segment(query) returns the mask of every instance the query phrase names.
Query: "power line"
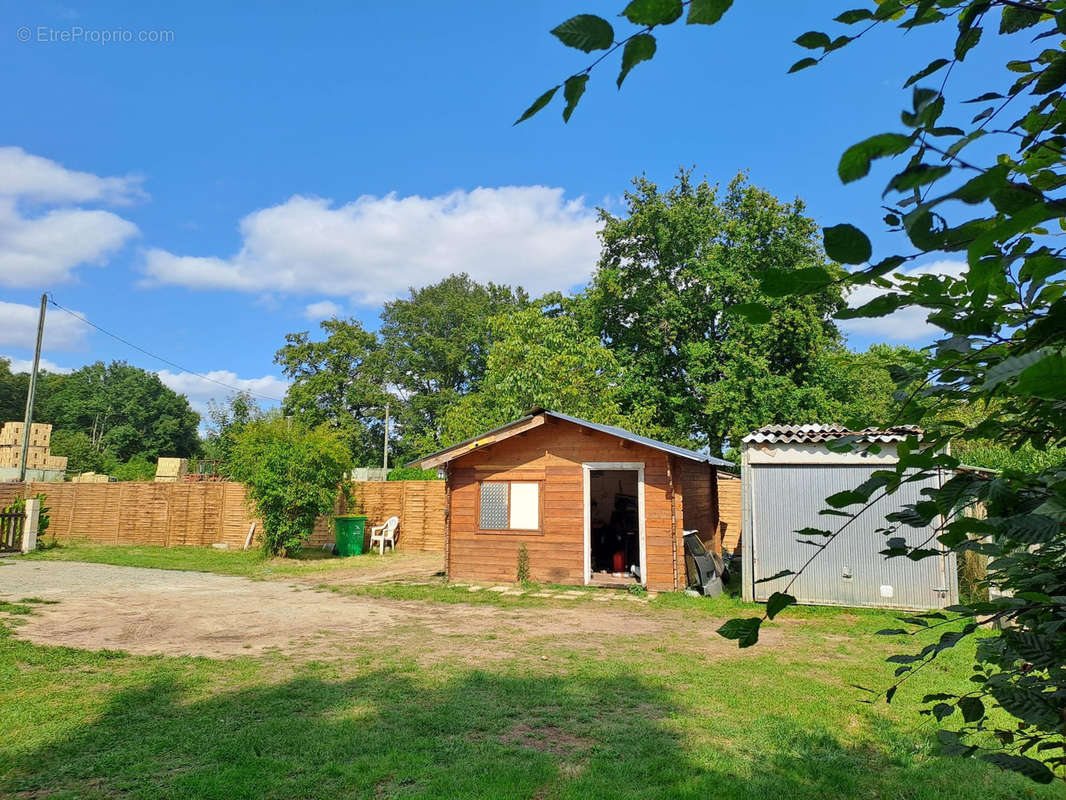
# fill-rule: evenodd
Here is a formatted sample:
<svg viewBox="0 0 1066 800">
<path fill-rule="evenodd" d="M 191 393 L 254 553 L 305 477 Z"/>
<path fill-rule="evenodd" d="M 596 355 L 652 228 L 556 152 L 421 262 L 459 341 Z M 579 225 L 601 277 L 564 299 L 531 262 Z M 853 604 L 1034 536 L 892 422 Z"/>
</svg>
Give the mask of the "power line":
<svg viewBox="0 0 1066 800">
<path fill-rule="evenodd" d="M 188 368 L 149 351 L 118 335 L 111 332 L 92 322 L 85 317 L 62 306 L 54 300 L 54 296 L 49 293 L 48 298 L 50 304 L 56 308 L 90 326 L 110 337 L 148 356 L 188 374 L 194 375 L 205 381 L 216 384 L 235 392 L 249 394 L 259 398 L 279 403 L 284 402 L 282 398 L 269 396 L 230 385 Z"/>
</svg>

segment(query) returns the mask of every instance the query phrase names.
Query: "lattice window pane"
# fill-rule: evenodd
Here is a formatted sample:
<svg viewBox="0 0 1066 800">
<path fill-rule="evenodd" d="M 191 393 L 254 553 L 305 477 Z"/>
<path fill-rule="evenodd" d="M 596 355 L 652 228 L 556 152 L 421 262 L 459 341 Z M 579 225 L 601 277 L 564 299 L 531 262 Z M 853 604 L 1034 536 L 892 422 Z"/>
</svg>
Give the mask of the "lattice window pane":
<svg viewBox="0 0 1066 800">
<path fill-rule="evenodd" d="M 506 529 L 508 525 L 508 484 L 483 482 L 481 486 L 480 498 L 480 527 L 487 530 L 496 529 Z"/>
</svg>

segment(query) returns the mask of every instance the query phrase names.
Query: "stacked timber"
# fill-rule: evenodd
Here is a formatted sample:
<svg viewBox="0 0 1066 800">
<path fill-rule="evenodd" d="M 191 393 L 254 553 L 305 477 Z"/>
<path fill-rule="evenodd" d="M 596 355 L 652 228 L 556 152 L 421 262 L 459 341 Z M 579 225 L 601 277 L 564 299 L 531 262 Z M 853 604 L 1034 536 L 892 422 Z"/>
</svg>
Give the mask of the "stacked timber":
<svg viewBox="0 0 1066 800">
<path fill-rule="evenodd" d="M 188 459 L 184 458 L 159 458 L 157 462 L 157 469 L 154 481 L 158 483 L 174 483 L 183 481 L 188 472 Z"/>
<path fill-rule="evenodd" d="M 67 467 L 67 458 L 50 454 L 50 441 L 52 425 L 36 423 L 30 429 L 29 446 L 26 459 L 26 469 L 65 471 Z M 20 422 L 6 422 L 0 430 L 0 468 L 20 468 L 21 458 L 24 424 Z"/>
</svg>

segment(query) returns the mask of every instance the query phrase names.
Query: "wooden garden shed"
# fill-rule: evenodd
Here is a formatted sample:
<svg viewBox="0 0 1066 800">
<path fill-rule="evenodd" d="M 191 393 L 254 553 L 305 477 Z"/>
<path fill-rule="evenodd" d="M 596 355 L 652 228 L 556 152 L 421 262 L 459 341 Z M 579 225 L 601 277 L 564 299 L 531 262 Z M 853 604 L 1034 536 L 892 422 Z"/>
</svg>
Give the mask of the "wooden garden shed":
<svg viewBox="0 0 1066 800">
<path fill-rule="evenodd" d="M 447 496 L 446 553 L 447 575 L 454 580 L 515 581 L 522 546 L 528 556 L 528 575 L 530 580 L 566 584 L 623 586 L 636 583 L 653 590 L 674 590 L 687 586 L 683 531 L 697 529 L 706 546 L 721 553 L 717 484 L 717 467 L 731 467 L 732 463 L 608 426 L 537 408 L 523 418 L 414 462 L 423 467 L 444 470 Z"/>
</svg>

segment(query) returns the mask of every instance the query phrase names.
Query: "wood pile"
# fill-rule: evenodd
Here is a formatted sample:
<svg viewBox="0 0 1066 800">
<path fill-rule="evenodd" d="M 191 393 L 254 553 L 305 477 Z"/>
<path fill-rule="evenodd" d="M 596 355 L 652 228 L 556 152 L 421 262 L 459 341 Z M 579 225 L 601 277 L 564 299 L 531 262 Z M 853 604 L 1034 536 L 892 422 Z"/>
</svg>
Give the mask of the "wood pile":
<svg viewBox="0 0 1066 800">
<path fill-rule="evenodd" d="M 26 462 L 26 469 L 32 469 L 65 471 L 67 467 L 67 458 L 62 456 L 52 456 L 50 450 L 51 424 L 31 424 L 29 446 Z M 9 468 L 19 468 L 21 464 L 21 453 L 24 423 L 18 422 L 5 422 L 0 430 L 0 467 Z"/>
</svg>

